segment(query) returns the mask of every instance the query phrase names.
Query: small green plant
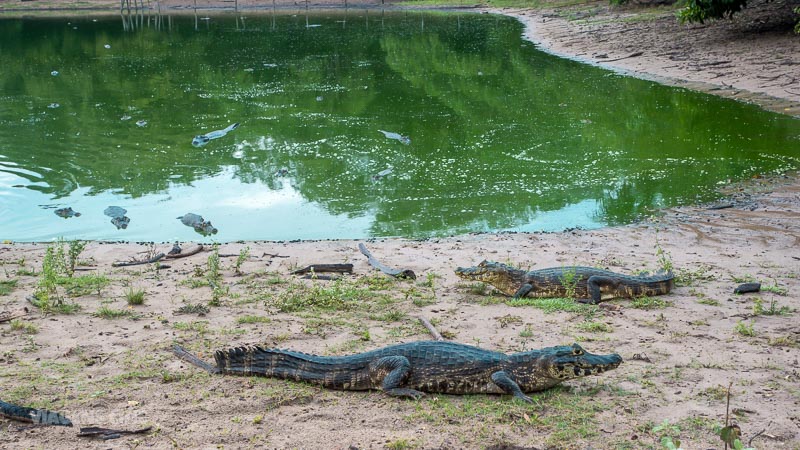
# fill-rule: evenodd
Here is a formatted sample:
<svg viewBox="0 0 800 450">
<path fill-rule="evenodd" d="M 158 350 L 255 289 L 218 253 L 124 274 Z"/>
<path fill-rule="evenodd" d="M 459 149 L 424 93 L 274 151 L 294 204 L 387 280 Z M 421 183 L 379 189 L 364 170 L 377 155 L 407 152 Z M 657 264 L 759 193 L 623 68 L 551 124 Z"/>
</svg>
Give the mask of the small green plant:
<svg viewBox="0 0 800 450">
<path fill-rule="evenodd" d="M 67 259 L 65 262 L 65 267 L 67 272 L 67 276 L 72 277 L 74 273 L 78 260 L 79 256 L 83 251 L 87 245 L 87 241 L 74 240 L 69 242 L 69 246 L 67 254 Z"/>
<path fill-rule="evenodd" d="M 703 304 L 711 306 L 719 306 L 720 304 L 718 300 L 709 298 L 703 298 L 698 300 L 697 299 L 697 303 Z"/>
<path fill-rule="evenodd" d="M 754 321 L 751 320 L 748 324 L 741 320 L 740 319 L 735 326 L 734 329 L 735 332 L 743 336 L 752 337 L 756 336 L 756 333 L 754 329 Z"/>
<path fill-rule="evenodd" d="M 565 297 L 570 299 L 574 299 L 576 295 L 577 282 L 578 282 L 576 270 L 573 266 L 573 268 L 565 268 L 562 272 L 560 279 L 561 283 L 565 289 Z"/>
<path fill-rule="evenodd" d="M 412 443 L 406 439 L 397 439 L 397 440 L 390 442 L 386 444 L 386 448 L 390 450 L 407 450 L 413 448 Z"/>
<path fill-rule="evenodd" d="M 13 319 L 10 323 L 11 330 L 17 331 L 21 331 L 25 334 L 35 334 L 39 332 L 39 328 L 35 324 L 23 321 L 18 319 Z"/>
<path fill-rule="evenodd" d="M 124 310 L 118 310 L 110 308 L 106 306 L 101 306 L 93 315 L 96 317 L 107 319 L 115 319 L 132 316 L 134 314 L 130 311 Z"/>
<path fill-rule="evenodd" d="M 782 306 L 778 307 L 777 303 L 774 298 L 771 300 L 768 308 L 764 308 L 763 303 L 763 299 L 759 297 L 754 298 L 753 311 L 753 315 L 788 315 L 790 311 L 789 306 Z"/>
<path fill-rule="evenodd" d="M 249 246 L 240 250 L 239 254 L 234 264 L 234 273 L 238 275 L 242 275 L 241 268 L 244 262 L 249 258 L 250 254 L 250 248 Z"/>
<path fill-rule="evenodd" d="M 661 247 L 660 243 L 656 236 L 656 242 L 655 246 L 656 250 L 656 254 L 660 270 L 664 272 L 669 273 L 673 272 L 674 268 L 671 256 L 668 252 Z"/>
<path fill-rule="evenodd" d="M 215 244 L 207 260 L 207 268 L 206 277 L 209 285 L 213 286 L 219 283 L 222 277 L 221 275 L 220 268 L 219 245 Z"/>
<path fill-rule="evenodd" d="M 676 450 L 680 449 L 680 441 L 678 437 L 681 431 L 679 425 L 671 424 L 667 418 L 662 423 L 652 428 L 652 432 L 661 436 L 659 441 L 664 448 L 672 450 Z"/>
<path fill-rule="evenodd" d="M 668 302 L 659 298 L 655 297 L 642 296 L 635 298 L 631 301 L 630 307 L 632 308 L 648 310 L 653 309 L 661 309 L 666 308 L 669 304 Z"/>
<path fill-rule="evenodd" d="M 727 398 L 726 407 L 725 426 L 718 429 L 716 433 L 725 444 L 725 450 L 729 447 L 734 450 L 755 450 L 744 445 L 740 438 L 741 434 L 741 430 L 737 423 L 731 423 L 730 418 L 730 405 L 731 389 L 732 383 L 728 386 L 726 394 Z"/>
<path fill-rule="evenodd" d="M 771 285 L 762 285 L 761 290 L 761 291 L 774 293 L 774 294 L 778 295 L 783 296 L 787 295 L 788 291 L 786 288 L 777 285 L 777 283 L 775 283 Z"/>
<path fill-rule="evenodd" d="M 800 34 L 800 19 L 797 20 L 799 21 L 795 24 L 794 28 L 794 32 L 797 34 Z M 793 10 L 795 14 L 799 15 L 800 17 L 800 7 L 798 7 Z"/>
<path fill-rule="evenodd" d="M 523 338 L 530 338 L 534 336 L 534 333 L 531 327 L 532 326 L 526 326 L 523 330 L 519 332 L 519 336 Z"/>
<path fill-rule="evenodd" d="M 611 326 L 607 325 L 606 323 L 600 322 L 588 321 L 584 321 L 576 326 L 579 330 L 592 333 L 611 332 L 612 330 Z"/>
<path fill-rule="evenodd" d="M 204 315 L 210 312 L 210 310 L 207 306 L 200 304 L 187 304 L 175 310 L 175 314 L 193 314 Z"/>
<path fill-rule="evenodd" d="M 272 321 L 270 318 L 265 316 L 248 315 L 237 318 L 237 323 L 242 324 L 268 323 Z"/>
<path fill-rule="evenodd" d="M 227 294 L 227 289 L 222 284 L 222 275 L 220 271 L 221 267 L 219 252 L 219 245 L 215 244 L 211 253 L 208 258 L 207 263 L 208 268 L 206 274 L 206 279 L 209 285 L 212 289 L 212 298 L 208 305 L 212 306 L 220 306 L 220 301 L 221 297 Z"/>
<path fill-rule="evenodd" d="M 15 288 L 17 284 L 17 280 L 16 279 L 13 279 L 9 280 L 4 280 L 0 281 L 0 296 L 4 296 L 9 294 Z"/>
<path fill-rule="evenodd" d="M 133 306 L 140 305 L 144 304 L 145 295 L 145 291 L 142 289 L 137 289 L 129 288 L 125 293 L 125 297 L 128 304 Z"/>
</svg>

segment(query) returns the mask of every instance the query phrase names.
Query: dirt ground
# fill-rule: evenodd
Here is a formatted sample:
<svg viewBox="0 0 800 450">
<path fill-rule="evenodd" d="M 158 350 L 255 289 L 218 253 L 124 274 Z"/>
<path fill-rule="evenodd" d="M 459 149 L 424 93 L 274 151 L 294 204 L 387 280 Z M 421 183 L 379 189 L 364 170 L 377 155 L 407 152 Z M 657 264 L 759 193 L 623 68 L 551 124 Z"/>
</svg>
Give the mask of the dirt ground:
<svg viewBox="0 0 800 450">
<path fill-rule="evenodd" d="M 547 234 L 479 234 L 421 241 L 394 239 L 364 241 L 374 255 L 387 265 L 415 270 L 417 281 L 392 280 L 374 271 L 357 249 L 357 240 L 228 243 L 184 259 L 116 268 L 110 264 L 169 250 L 172 244 L 89 243 L 77 258 L 79 265 L 71 280 L 42 270 L 48 244 L 0 243 L 0 312 L 28 308 L 28 315 L 0 325 L 0 400 L 60 411 L 79 427 L 92 426 L 132 429 L 153 426 L 151 433 L 98 442 L 76 437 L 77 430 L 58 427 L 20 429 L 24 424 L 0 421 L 1 448 L 455 448 L 659 448 L 665 435 L 689 449 L 723 448 L 714 430 L 725 421 L 727 390 L 730 385 L 730 417 L 741 426 L 743 441 L 759 449 L 800 449 L 800 296 L 800 176 L 792 174 L 727 187 L 726 209 L 694 207 L 671 209 L 638 225 Z M 419 401 L 396 400 L 378 392 L 337 392 L 281 380 L 211 376 L 177 359 L 168 349 L 177 342 L 210 361 L 213 350 L 243 344 L 259 344 L 327 355 L 346 354 L 430 337 L 417 318 L 428 317 L 449 340 L 510 352 L 576 342 L 592 353 L 617 352 L 626 360 L 616 371 L 565 383 L 565 387 L 534 395 L 534 405 L 521 404 L 504 396 L 429 396 Z M 632 22 L 624 42 L 610 39 L 624 30 L 615 22 L 629 12 L 604 7 L 581 20 L 583 7 L 535 11 L 505 10 L 528 21 L 530 37 L 556 52 L 605 61 L 645 50 L 652 59 L 677 51 L 673 65 L 700 68 L 690 73 L 725 72 L 709 82 L 733 84 L 748 77 L 761 86 L 717 89 L 718 94 L 777 87 L 768 94 L 787 100 L 778 108 L 761 96 L 751 98 L 774 109 L 796 115 L 797 85 L 779 86 L 797 75 L 797 38 L 778 33 L 784 40 L 716 65 L 727 50 L 706 53 L 673 48 L 675 40 L 657 40 L 658 26 L 670 26 L 664 17 Z M 570 301 L 516 303 L 484 286 L 457 280 L 453 268 L 476 264 L 485 258 L 532 268 L 580 264 L 629 273 L 672 266 L 679 282 L 672 294 L 648 299 L 610 301 L 599 307 L 577 306 Z M 289 273 L 292 269 L 318 263 L 353 263 L 354 273 L 339 281 L 303 280 Z M 49 285 L 66 306 L 44 315 L 26 299 Z M 724 34 L 717 40 L 696 37 L 731 27 L 749 27 L 743 23 L 680 27 L 688 40 L 725 45 Z M 673 78 L 691 78 L 646 65 L 649 58 L 631 57 L 611 63 L 641 65 L 627 69 Z M 744 281 L 761 281 L 762 292 L 735 296 L 733 288 Z M 140 291 L 143 305 L 129 305 Z"/>
</svg>

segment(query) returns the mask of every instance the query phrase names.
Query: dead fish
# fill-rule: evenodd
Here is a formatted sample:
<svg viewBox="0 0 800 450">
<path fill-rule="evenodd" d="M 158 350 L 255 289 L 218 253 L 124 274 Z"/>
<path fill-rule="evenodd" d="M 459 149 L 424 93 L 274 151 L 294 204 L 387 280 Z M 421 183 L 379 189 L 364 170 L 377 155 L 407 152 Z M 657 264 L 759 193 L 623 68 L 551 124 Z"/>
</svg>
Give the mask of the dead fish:
<svg viewBox="0 0 800 450">
<path fill-rule="evenodd" d="M 406 145 L 409 145 L 411 142 L 410 138 L 394 132 L 392 132 L 381 130 L 377 130 L 380 132 L 384 134 L 386 138 L 391 139 L 397 140 Z"/>
<path fill-rule="evenodd" d="M 207 144 L 210 140 L 220 138 L 224 136 L 229 132 L 234 130 L 239 127 L 240 123 L 235 123 L 221 130 L 217 130 L 204 134 L 195 136 L 192 141 L 192 145 L 195 147 L 201 147 Z"/>
</svg>

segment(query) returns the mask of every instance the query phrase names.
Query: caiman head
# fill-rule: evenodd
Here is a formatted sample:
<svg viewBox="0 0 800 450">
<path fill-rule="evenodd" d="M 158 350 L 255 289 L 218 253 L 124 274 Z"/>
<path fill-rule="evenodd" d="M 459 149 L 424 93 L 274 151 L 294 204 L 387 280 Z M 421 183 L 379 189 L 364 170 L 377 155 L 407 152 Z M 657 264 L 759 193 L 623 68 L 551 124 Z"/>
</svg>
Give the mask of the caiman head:
<svg viewBox="0 0 800 450">
<path fill-rule="evenodd" d="M 490 284 L 500 291 L 508 295 L 514 295 L 521 285 L 524 279 L 525 271 L 511 267 L 501 263 L 484 260 L 476 266 L 470 267 L 458 267 L 455 271 L 456 275 L 465 280 L 481 282 Z"/>
<path fill-rule="evenodd" d="M 622 358 L 617 354 L 598 355 L 587 352 L 576 343 L 569 346 L 560 346 L 510 355 L 514 367 L 508 371 L 513 373 L 512 377 L 516 380 L 525 392 L 535 391 L 551 387 L 563 381 L 586 376 L 595 375 L 617 368 L 622 362 Z"/>
</svg>

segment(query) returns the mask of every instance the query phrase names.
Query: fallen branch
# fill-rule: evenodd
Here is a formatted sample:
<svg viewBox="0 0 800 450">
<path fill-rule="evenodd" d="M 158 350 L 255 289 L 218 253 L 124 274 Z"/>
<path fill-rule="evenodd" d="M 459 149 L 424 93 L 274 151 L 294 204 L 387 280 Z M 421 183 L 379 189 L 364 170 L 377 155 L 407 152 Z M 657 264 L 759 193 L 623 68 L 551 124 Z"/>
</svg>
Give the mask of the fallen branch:
<svg viewBox="0 0 800 450">
<path fill-rule="evenodd" d="M 306 274 L 312 272 L 317 273 L 321 272 L 344 273 L 353 273 L 353 264 L 314 264 L 303 268 L 292 271 L 291 274 L 298 275 Z"/>
<path fill-rule="evenodd" d="M 358 247 L 362 254 L 366 255 L 370 264 L 370 265 L 387 275 L 398 278 L 403 278 L 416 279 L 416 275 L 411 269 L 403 269 L 403 270 L 391 268 L 380 263 L 367 249 L 363 243 L 359 243 Z"/>
<path fill-rule="evenodd" d="M 263 253 L 262 256 L 268 256 L 271 258 L 289 258 L 289 256 L 288 255 L 284 255 L 267 253 Z"/>
<path fill-rule="evenodd" d="M 16 311 L 10 311 L 0 312 L 0 323 L 7 322 L 17 318 L 25 316 L 29 311 L 27 307 L 22 307 L 24 308 Z"/>
<path fill-rule="evenodd" d="M 122 435 L 143 434 L 152 430 L 152 425 L 145 428 L 137 430 L 120 430 L 97 427 L 89 427 L 81 428 L 77 436 L 80 437 L 86 437 L 99 438 L 103 440 L 108 440 L 120 438 Z"/>
<path fill-rule="evenodd" d="M 186 257 L 194 255 L 200 252 L 204 249 L 203 245 L 197 245 L 188 251 L 174 254 L 168 254 L 163 257 L 166 259 L 177 259 Z"/>
<path fill-rule="evenodd" d="M 321 280 L 326 281 L 336 281 L 341 279 L 343 277 L 337 276 L 309 274 L 307 274 L 300 278 L 305 279 Z"/>
<path fill-rule="evenodd" d="M 166 256 L 164 253 L 160 253 L 146 260 L 136 260 L 125 262 L 116 262 L 112 263 L 112 267 L 121 267 L 138 265 L 149 264 L 157 262 Z"/>
<path fill-rule="evenodd" d="M 436 341 L 443 341 L 445 340 L 442 335 L 438 332 L 431 322 L 421 316 L 417 316 L 418 320 L 423 324 L 432 336 Z"/>
</svg>

